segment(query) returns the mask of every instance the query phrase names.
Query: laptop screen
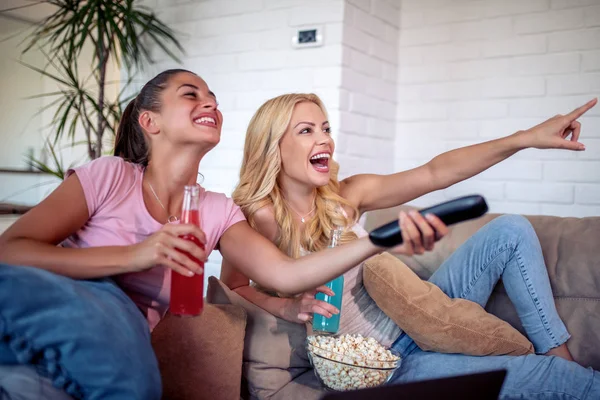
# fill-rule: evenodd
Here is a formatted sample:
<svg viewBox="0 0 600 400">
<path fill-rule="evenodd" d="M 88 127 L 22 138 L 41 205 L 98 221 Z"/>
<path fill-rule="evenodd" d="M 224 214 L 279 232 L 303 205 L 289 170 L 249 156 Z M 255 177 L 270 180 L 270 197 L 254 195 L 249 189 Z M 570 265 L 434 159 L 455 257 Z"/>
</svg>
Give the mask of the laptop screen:
<svg viewBox="0 0 600 400">
<path fill-rule="evenodd" d="M 460 399 L 497 400 L 506 375 L 506 370 L 499 370 L 489 372 L 474 374 L 402 384 L 392 385 L 347 392 L 328 392 L 321 400 L 365 400 L 369 399 L 388 400 L 421 399 Z"/>
</svg>

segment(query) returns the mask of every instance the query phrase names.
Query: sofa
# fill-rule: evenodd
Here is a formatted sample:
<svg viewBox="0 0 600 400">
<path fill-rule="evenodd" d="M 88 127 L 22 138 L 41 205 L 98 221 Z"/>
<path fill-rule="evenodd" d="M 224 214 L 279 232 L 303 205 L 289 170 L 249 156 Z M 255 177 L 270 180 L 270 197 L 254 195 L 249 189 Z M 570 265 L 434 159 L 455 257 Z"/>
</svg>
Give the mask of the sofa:
<svg viewBox="0 0 600 400">
<path fill-rule="evenodd" d="M 246 327 L 251 322 L 243 306 L 227 304 L 207 304 L 202 317 L 192 319 L 166 317 L 153 332 L 153 345 L 160 365 L 164 388 L 164 398 L 175 399 L 223 399 L 258 398 L 257 392 L 250 393 L 242 375 L 244 355 L 250 350 L 244 347 L 244 341 L 248 342 Z M 558 311 L 572 336 L 567 344 L 576 361 L 600 371 L 600 260 L 598 249 L 600 234 L 600 217 L 566 218 L 547 216 L 528 216 L 540 239 Z M 423 279 L 427 279 L 453 251 L 482 226 L 499 215 L 488 214 L 480 218 L 452 226 L 448 235 L 438 243 L 432 252 L 412 257 L 398 256 Z M 270 398 L 301 399 L 320 398 L 321 392 L 311 371 L 292 376 L 290 381 Z M 490 312 L 507 321 L 520 331 L 524 332 L 515 311 L 501 283 L 499 282 L 486 308 Z M 370 230 L 397 217 L 400 207 L 368 213 L 364 226 Z"/>
</svg>

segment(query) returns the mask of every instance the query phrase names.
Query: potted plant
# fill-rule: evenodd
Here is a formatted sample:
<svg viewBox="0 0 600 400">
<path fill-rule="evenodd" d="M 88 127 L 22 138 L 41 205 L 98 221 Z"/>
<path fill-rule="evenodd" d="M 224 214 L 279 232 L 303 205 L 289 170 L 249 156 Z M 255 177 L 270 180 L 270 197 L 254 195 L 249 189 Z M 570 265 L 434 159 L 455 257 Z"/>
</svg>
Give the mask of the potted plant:
<svg viewBox="0 0 600 400">
<path fill-rule="evenodd" d="M 87 156 L 90 160 L 100 157 L 114 138 L 123 107 L 131 98 L 124 95 L 134 76 L 146 63 L 152 62 L 151 47 L 157 46 L 173 59 L 178 61 L 176 53 L 183 50 L 172 29 L 159 20 L 152 11 L 135 0 L 45 0 L 56 10 L 35 27 L 25 43 L 23 54 L 36 47 L 43 52 L 48 62 L 42 67 L 25 64 L 56 83 L 58 90 L 41 94 L 35 97 L 47 97 L 51 101 L 43 108 L 54 110 L 51 123 L 53 131 L 47 141 L 51 162 L 49 166 L 45 161 L 29 156 L 31 165 L 38 169 L 64 178 L 65 169 L 55 147 L 61 138 L 69 138 L 72 146 L 82 142 L 87 148 Z M 107 78 L 110 67 L 119 69 L 129 78 L 124 82 L 119 79 L 112 81 Z M 76 142 L 75 137 L 82 132 L 84 139 Z"/>
</svg>

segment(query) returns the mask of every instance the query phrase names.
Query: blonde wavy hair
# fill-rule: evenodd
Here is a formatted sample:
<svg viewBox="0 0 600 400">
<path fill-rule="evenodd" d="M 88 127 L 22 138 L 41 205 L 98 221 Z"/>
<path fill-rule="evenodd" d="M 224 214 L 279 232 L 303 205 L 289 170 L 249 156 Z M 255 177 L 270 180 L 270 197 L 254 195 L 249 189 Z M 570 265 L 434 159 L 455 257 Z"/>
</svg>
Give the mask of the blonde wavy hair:
<svg viewBox="0 0 600 400">
<path fill-rule="evenodd" d="M 304 102 L 311 102 L 318 105 L 326 116 L 326 109 L 316 94 L 285 94 L 269 100 L 260 107 L 252 118 L 247 130 L 239 184 L 234 191 L 232 197 L 236 204 L 240 206 L 251 226 L 256 229 L 255 214 L 260 208 L 271 206 L 279 229 L 276 246 L 291 257 L 298 258 L 301 254 L 301 249 L 311 252 L 325 248 L 329 243 L 333 230 L 340 226 L 343 230 L 341 243 L 356 239 L 356 234 L 350 229 L 356 221 L 359 211 L 339 194 L 339 183 L 336 177 L 340 166 L 330 158 L 330 179 L 327 185 L 317 188 L 314 217 L 306 223 L 306 229 L 300 234 L 292 211 L 284 199 L 278 180 L 282 167 L 282 162 L 279 144 L 289 125 L 295 105 Z M 353 218 L 348 217 L 343 210 L 344 205 L 352 210 Z"/>
</svg>

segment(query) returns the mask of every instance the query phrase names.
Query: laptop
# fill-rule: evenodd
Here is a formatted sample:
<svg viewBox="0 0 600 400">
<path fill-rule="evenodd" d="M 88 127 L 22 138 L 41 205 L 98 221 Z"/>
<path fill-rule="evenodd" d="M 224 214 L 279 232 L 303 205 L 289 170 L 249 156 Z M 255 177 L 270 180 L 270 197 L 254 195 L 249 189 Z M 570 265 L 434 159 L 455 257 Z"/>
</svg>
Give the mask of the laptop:
<svg viewBox="0 0 600 400">
<path fill-rule="evenodd" d="M 329 392 L 320 400 L 364 400 L 371 399 L 384 400 L 427 399 L 458 399 L 497 400 L 506 375 L 506 370 L 497 370 L 489 372 L 422 381 L 411 383 L 392 385 L 346 392 Z"/>
</svg>

